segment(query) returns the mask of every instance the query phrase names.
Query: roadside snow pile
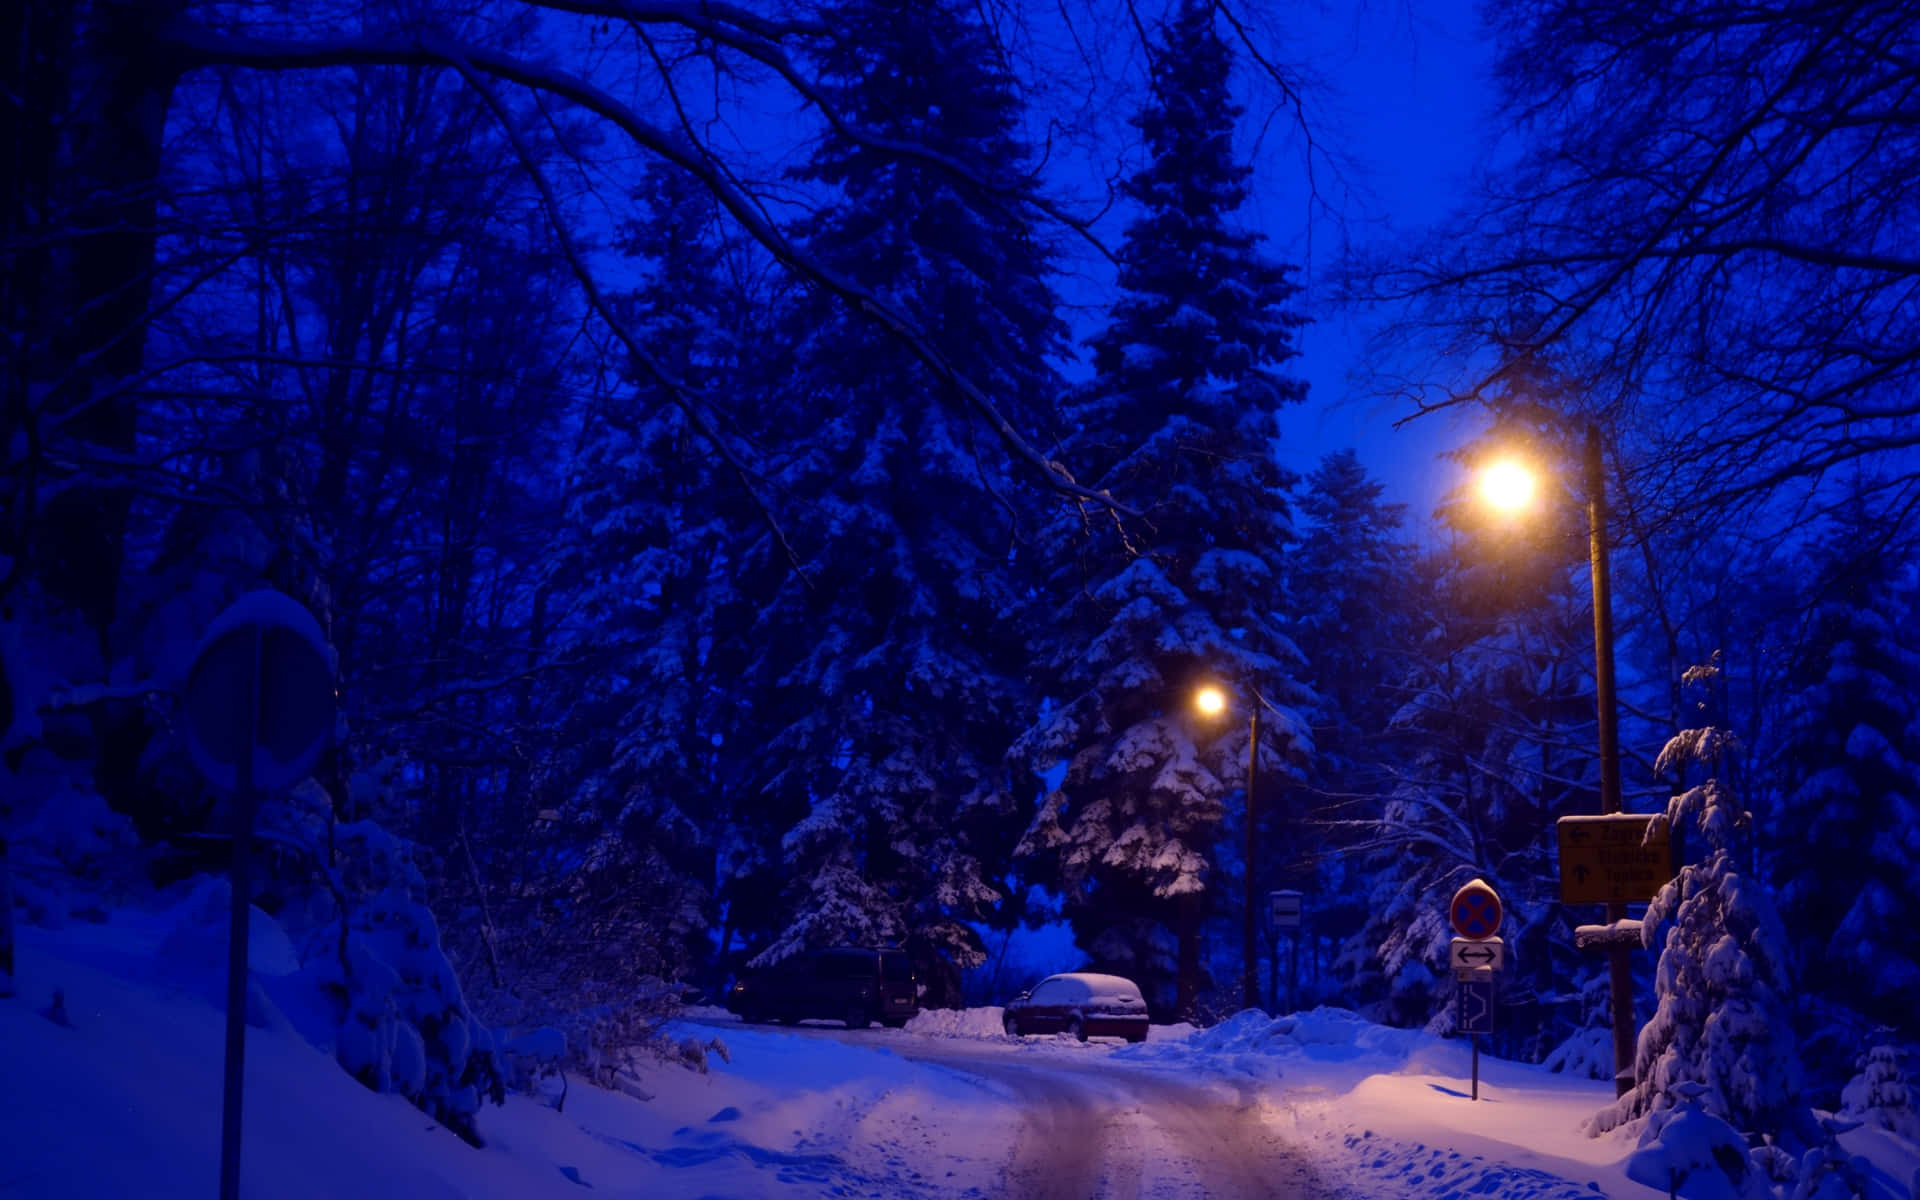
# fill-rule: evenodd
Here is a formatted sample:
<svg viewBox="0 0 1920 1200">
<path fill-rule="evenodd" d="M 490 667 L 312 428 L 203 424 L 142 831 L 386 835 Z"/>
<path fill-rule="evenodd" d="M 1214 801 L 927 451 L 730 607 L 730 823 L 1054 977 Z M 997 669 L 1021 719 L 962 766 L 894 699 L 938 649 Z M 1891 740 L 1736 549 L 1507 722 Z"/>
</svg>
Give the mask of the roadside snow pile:
<svg viewBox="0 0 1920 1200">
<path fill-rule="evenodd" d="M 1366 1058 L 1378 1063 L 1405 1063 L 1424 1050 L 1432 1050 L 1440 1040 L 1424 1032 L 1377 1025 L 1346 1009 L 1322 1007 L 1310 1011 L 1273 1018 L 1257 1010 L 1247 1009 L 1210 1028 L 1199 1030 L 1182 1039 L 1157 1039 L 1145 1046 L 1130 1047 L 1116 1052 L 1121 1057 L 1175 1065 L 1203 1058 L 1214 1059 L 1255 1077 L 1279 1077 L 1278 1058 L 1302 1056 L 1320 1062 L 1338 1062 Z"/>
<path fill-rule="evenodd" d="M 1489 1159 L 1457 1150 L 1375 1136 L 1370 1130 L 1347 1135 L 1343 1146 L 1352 1156 L 1356 1179 L 1369 1195 L 1421 1197 L 1431 1200 L 1463 1200 L 1470 1197 L 1500 1196 L 1501 1200 L 1589 1200 L 1605 1194 L 1597 1183 L 1583 1183 L 1543 1170 Z"/>
<path fill-rule="evenodd" d="M 960 1010 L 946 1009 L 924 1009 L 910 1019 L 904 1028 L 907 1033 L 927 1037 L 990 1039 L 1004 1039 L 1003 1020 L 1004 1009 L 998 1005 Z"/>
</svg>

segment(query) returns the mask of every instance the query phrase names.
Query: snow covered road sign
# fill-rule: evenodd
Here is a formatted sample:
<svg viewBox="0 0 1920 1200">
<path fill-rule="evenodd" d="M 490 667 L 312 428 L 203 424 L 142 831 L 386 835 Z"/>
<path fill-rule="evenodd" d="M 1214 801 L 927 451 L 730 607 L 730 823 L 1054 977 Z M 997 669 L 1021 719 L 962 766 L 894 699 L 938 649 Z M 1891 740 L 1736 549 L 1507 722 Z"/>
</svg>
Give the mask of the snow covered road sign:
<svg viewBox="0 0 1920 1200">
<path fill-rule="evenodd" d="M 1457 974 L 1464 976 L 1481 967 L 1498 970 L 1504 965 L 1504 941 L 1496 937 L 1485 939 L 1454 938 L 1450 945 L 1450 965 Z"/>
<path fill-rule="evenodd" d="M 1562 904 L 1574 905 L 1647 902 L 1674 876 L 1672 853 L 1666 822 L 1648 814 L 1610 814 L 1560 817 L 1557 824 Z"/>
<path fill-rule="evenodd" d="M 1499 931 L 1503 917 L 1503 907 L 1498 894 L 1482 880 L 1476 878 L 1463 886 L 1455 893 L 1449 905 L 1450 919 L 1455 932 L 1464 938 L 1480 940 L 1492 937 Z"/>
<path fill-rule="evenodd" d="M 180 705 L 191 755 L 205 777 L 222 793 L 232 795 L 238 788 L 243 747 L 252 744 L 250 787 L 273 792 L 303 781 L 334 731 L 334 698 L 330 663 L 320 625 L 306 609 L 278 591 L 262 590 L 243 595 L 219 615 L 208 629 L 195 654 Z"/>
</svg>

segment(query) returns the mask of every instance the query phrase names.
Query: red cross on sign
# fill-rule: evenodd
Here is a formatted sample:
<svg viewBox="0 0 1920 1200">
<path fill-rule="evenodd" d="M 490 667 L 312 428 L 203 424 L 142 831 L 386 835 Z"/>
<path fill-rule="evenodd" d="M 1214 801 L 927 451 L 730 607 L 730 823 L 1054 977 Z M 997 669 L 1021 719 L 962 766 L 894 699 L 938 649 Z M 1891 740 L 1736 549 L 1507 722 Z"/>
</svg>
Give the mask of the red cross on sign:
<svg viewBox="0 0 1920 1200">
<path fill-rule="evenodd" d="M 1489 938 L 1497 934 L 1503 919 L 1502 903 L 1496 892 L 1485 882 L 1476 878 L 1461 887 L 1454 895 L 1448 907 L 1452 926 L 1461 937 L 1476 940 Z"/>
</svg>

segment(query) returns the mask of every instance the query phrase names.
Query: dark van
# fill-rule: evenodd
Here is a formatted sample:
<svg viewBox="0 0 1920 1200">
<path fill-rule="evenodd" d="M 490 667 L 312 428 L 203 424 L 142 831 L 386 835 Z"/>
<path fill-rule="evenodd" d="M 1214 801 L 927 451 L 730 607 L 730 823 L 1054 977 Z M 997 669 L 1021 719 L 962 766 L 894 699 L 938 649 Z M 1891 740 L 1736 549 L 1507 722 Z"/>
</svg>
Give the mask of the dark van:
<svg viewBox="0 0 1920 1200">
<path fill-rule="evenodd" d="M 892 1027 L 902 1026 L 919 1011 L 917 988 L 911 962 L 905 951 L 841 946 L 807 951 L 765 969 L 749 970 L 727 994 L 726 1007 L 749 1022 L 781 1021 L 787 1024 L 807 1019 L 841 1020 L 851 1029 L 862 1029 L 875 1022 Z"/>
</svg>

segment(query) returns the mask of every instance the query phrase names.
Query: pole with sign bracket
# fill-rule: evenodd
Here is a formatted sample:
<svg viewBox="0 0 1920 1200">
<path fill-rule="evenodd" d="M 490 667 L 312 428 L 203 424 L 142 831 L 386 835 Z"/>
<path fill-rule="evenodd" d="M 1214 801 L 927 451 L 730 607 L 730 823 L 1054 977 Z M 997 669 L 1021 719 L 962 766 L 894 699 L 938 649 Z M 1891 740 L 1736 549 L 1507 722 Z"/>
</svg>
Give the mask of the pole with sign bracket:
<svg viewBox="0 0 1920 1200">
<path fill-rule="evenodd" d="M 1495 970 L 1504 964 L 1505 944 L 1497 934 L 1505 916 L 1502 902 L 1493 888 L 1477 877 L 1457 890 L 1448 904 L 1449 918 L 1457 934 L 1449 946 L 1449 960 L 1456 977 L 1456 1023 L 1458 1031 L 1467 1035 L 1471 1050 L 1471 1100 L 1478 1101 L 1479 1059 L 1479 1035 L 1492 1033 Z"/>
<path fill-rule="evenodd" d="M 188 751 L 214 790 L 230 799 L 232 840 L 219 1188 L 220 1200 L 237 1200 L 239 1193 L 251 891 L 251 847 L 256 809 L 261 795 L 282 792 L 304 780 L 331 738 L 335 717 L 331 659 L 322 631 L 311 613 L 281 593 L 267 589 L 243 595 L 219 615 L 204 634 L 190 666 L 179 708 Z"/>
<path fill-rule="evenodd" d="M 1288 1008 L 1298 1008 L 1298 950 L 1303 920 L 1304 892 L 1294 889 L 1281 889 L 1268 892 L 1271 940 L 1270 984 L 1273 975 L 1277 973 L 1277 932 L 1283 928 L 1289 932 L 1289 979 Z"/>
</svg>

